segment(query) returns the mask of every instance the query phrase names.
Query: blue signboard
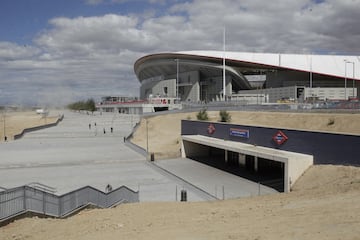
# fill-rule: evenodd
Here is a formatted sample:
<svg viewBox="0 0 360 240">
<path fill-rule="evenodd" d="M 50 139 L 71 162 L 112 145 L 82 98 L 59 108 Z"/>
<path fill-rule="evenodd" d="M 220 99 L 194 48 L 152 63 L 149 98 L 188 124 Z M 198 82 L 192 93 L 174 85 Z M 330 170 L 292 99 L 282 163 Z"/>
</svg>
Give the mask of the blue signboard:
<svg viewBox="0 0 360 240">
<path fill-rule="evenodd" d="M 249 138 L 249 130 L 239 129 L 234 128 L 230 128 L 230 136 L 240 137 L 245 138 Z"/>
</svg>

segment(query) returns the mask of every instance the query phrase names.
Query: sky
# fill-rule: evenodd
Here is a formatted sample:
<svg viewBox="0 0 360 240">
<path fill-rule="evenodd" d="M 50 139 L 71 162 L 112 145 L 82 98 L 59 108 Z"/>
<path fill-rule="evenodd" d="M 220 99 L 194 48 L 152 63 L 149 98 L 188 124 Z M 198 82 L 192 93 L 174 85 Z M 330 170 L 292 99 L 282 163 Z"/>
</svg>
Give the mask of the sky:
<svg viewBox="0 0 360 240">
<path fill-rule="evenodd" d="M 360 55 L 360 0 L 208 0 L 54 0 L 0 0 L 0 105 L 62 106 L 74 101 L 93 98 L 97 101 L 102 96 L 112 95 L 119 96 L 138 96 L 140 84 L 134 73 L 134 62 L 141 57 L 153 53 L 198 50 L 223 50 L 223 28 L 226 27 L 226 51 L 313 54 L 323 54 Z"/>
</svg>

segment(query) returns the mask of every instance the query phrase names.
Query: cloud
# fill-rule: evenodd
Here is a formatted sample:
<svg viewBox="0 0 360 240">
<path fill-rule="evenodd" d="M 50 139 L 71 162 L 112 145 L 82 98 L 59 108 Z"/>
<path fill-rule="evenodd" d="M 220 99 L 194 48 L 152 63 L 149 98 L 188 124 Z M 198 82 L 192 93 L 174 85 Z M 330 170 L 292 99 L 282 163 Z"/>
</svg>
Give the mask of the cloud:
<svg viewBox="0 0 360 240">
<path fill-rule="evenodd" d="M 85 3 L 89 5 L 97 5 L 103 3 L 104 0 L 84 0 Z"/>
<path fill-rule="evenodd" d="M 10 42 L 0 42 L 0 59 L 4 61 L 10 61 L 14 59 L 24 59 L 30 58 L 37 55 L 40 51 L 38 48 L 30 46 L 25 45 L 21 46 L 18 45 Z"/>
<path fill-rule="evenodd" d="M 34 39 L 34 45 L 23 46 L 8 42 L 0 42 L 0 82 L 0 106 L 8 97 L 8 93 L 20 96 L 17 102 L 54 102 L 61 103 L 79 98 L 98 97 L 105 95 L 138 95 L 139 84 L 133 71 L 133 64 L 139 58 L 150 53 L 190 50 L 221 50 L 223 27 L 226 26 L 226 48 L 230 51 L 277 52 L 307 53 L 311 52 L 352 54 L 359 55 L 358 43 L 360 42 L 360 0 L 329 0 L 325 1 L 303 0 L 291 1 L 275 0 L 270 4 L 264 4 L 264 0 L 236 0 L 208 1 L 196 0 L 187 2 L 175 1 L 149 0 L 148 3 L 162 5 L 161 9 L 145 8 L 141 14 L 129 12 L 127 15 L 109 14 L 98 16 L 68 18 L 64 17 L 49 19 L 49 27 L 38 33 Z M 115 0 L 86 0 L 87 4 L 96 4 L 115 3 Z M 116 0 L 119 4 L 127 1 Z"/>
</svg>

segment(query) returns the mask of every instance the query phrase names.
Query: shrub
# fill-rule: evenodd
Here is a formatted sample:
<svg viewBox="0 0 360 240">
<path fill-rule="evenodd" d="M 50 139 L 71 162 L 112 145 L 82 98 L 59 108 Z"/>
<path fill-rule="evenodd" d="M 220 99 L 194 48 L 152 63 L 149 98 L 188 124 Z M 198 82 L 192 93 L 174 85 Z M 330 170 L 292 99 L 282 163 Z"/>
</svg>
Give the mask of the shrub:
<svg viewBox="0 0 360 240">
<path fill-rule="evenodd" d="M 202 109 L 204 110 L 200 110 L 196 116 L 197 118 L 197 120 L 206 121 L 208 120 L 208 116 L 207 111 L 206 109 Z"/>
<path fill-rule="evenodd" d="M 330 126 L 334 124 L 335 123 L 335 119 L 334 118 L 330 118 L 328 121 L 327 125 Z"/>
<path fill-rule="evenodd" d="M 220 122 L 230 122 L 231 120 L 231 116 L 227 111 L 223 110 L 222 109 L 219 113 L 220 118 Z"/>
</svg>

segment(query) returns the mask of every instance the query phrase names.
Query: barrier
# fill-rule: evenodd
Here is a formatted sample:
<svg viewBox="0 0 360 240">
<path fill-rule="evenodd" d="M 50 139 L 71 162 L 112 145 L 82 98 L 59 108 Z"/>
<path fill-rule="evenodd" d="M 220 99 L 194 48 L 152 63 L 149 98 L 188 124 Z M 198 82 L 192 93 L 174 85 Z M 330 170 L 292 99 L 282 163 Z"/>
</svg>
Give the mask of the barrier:
<svg viewBox="0 0 360 240">
<path fill-rule="evenodd" d="M 108 193 L 103 192 L 90 186 L 87 186 L 59 196 L 41 189 L 35 188 L 28 185 L 10 189 L 0 192 L 0 223 L 8 221 L 18 216 L 29 212 L 46 216 L 62 218 L 67 216 L 78 210 L 91 205 L 100 208 L 107 208 L 126 202 L 139 202 L 139 192 L 136 192 L 124 186 L 122 186 Z"/>
<path fill-rule="evenodd" d="M 360 136 L 356 135 L 299 130 L 252 126 L 246 125 L 240 125 L 225 123 L 182 120 L 181 125 L 181 135 L 201 135 L 219 139 L 249 144 L 255 146 L 259 146 L 281 150 L 298 153 L 306 154 L 314 156 L 314 164 L 328 164 L 347 165 L 360 166 L 360 161 L 358 156 L 360 155 Z M 274 141 L 274 137 L 279 133 L 279 129 L 285 135 L 287 140 L 280 144 Z M 233 135 L 230 129 L 237 129 L 243 132 L 248 132 L 245 137 Z M 215 129 L 210 133 L 208 129 L 210 125 Z"/>
<path fill-rule="evenodd" d="M 55 123 L 48 124 L 35 127 L 29 128 L 24 129 L 21 133 L 14 135 L 14 140 L 20 139 L 24 134 L 35 131 L 48 128 L 50 127 L 57 126 L 59 122 L 63 120 L 64 116 L 65 115 L 63 115 L 59 116 L 59 117 Z"/>
</svg>

